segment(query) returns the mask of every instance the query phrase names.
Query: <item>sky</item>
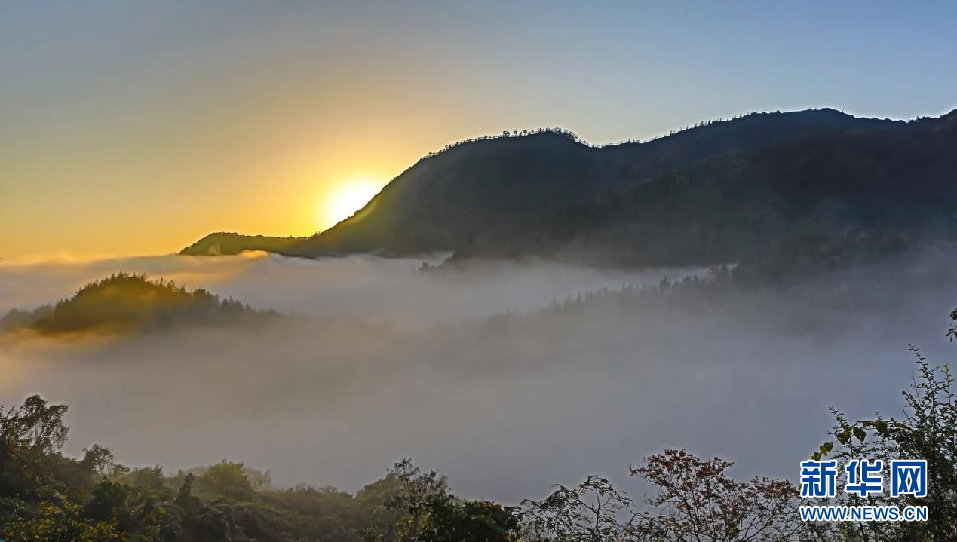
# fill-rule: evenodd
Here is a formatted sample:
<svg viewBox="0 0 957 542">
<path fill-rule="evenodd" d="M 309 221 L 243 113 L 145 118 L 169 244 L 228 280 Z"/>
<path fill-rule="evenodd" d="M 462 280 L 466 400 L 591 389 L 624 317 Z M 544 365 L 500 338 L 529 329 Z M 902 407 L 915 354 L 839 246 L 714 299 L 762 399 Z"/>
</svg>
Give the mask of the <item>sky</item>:
<svg viewBox="0 0 957 542">
<path fill-rule="evenodd" d="M 957 4 L 946 2 L 699 2 L 337 2 L 24 2 L 0 0 L 0 258 L 22 258 L 123 256 L 171 253 L 214 231 L 306 236 L 332 225 L 351 203 L 371 194 L 425 154 L 456 140 L 513 129 L 561 126 L 596 144 L 653 136 L 703 120 L 750 112 L 831 106 L 857 115 L 896 118 L 939 115 L 957 107 L 957 35 L 952 30 Z"/>
</svg>

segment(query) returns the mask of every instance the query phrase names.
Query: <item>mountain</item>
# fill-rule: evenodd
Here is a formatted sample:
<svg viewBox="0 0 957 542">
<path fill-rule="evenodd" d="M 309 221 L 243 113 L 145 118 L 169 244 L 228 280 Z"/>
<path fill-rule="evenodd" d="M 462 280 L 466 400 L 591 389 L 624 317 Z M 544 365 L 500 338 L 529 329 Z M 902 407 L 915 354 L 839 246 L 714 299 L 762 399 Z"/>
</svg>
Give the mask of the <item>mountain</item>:
<svg viewBox="0 0 957 542">
<path fill-rule="evenodd" d="M 204 289 L 188 290 L 169 281 L 152 281 L 141 275 L 120 273 L 85 285 L 71 298 L 62 300 L 53 305 L 45 305 L 31 311 L 12 309 L 0 321 L 0 331 L 30 330 L 49 335 L 84 332 L 111 333 L 129 333 L 155 330 L 187 325 L 224 325 L 276 317 L 279 313 L 254 310 L 233 299 L 223 300 Z"/>
<path fill-rule="evenodd" d="M 459 143 L 424 158 L 389 183 L 363 210 L 326 231 L 278 250 L 285 255 L 312 257 L 360 252 L 402 255 L 435 251 L 454 251 L 452 262 L 474 257 L 546 257 L 615 265 L 700 264 L 767 259 L 767 254 L 818 261 L 831 259 L 835 264 L 887 251 L 916 238 L 953 238 L 957 193 L 951 179 L 957 168 L 957 112 L 939 118 L 898 121 L 858 118 L 830 109 L 780 113 L 754 113 L 735 119 L 710 122 L 653 140 L 596 147 L 584 144 L 567 131 L 547 130 L 520 136 L 485 138 Z"/>
<path fill-rule="evenodd" d="M 866 258 L 870 254 L 892 251 L 914 240 L 957 239 L 957 111 L 943 118 L 895 125 L 890 129 L 811 132 L 749 151 L 731 151 L 612 190 L 588 200 L 582 199 L 532 227 L 515 230 L 491 229 L 467 247 L 459 248 L 456 257 L 545 254 L 604 259 L 610 263 L 675 264 L 765 260 L 770 255 L 794 263 L 795 258 L 832 259 L 837 267 L 847 258 Z"/>
<path fill-rule="evenodd" d="M 491 231 L 524 233 L 561 214 L 578 203 L 651 180 L 660 174 L 729 152 L 743 152 L 787 141 L 802 134 L 888 129 L 901 123 L 855 118 L 833 110 L 818 110 L 793 113 L 754 114 L 736 120 L 715 122 L 645 143 L 628 143 L 597 148 L 585 145 L 566 132 L 547 131 L 519 137 L 503 137 L 466 142 L 425 158 L 393 180 L 361 213 L 283 252 L 290 255 L 311 256 L 371 251 L 398 254 L 444 250 L 458 251 L 490 240 Z"/>
<path fill-rule="evenodd" d="M 217 255 L 236 255 L 244 251 L 255 251 L 280 252 L 307 239 L 300 237 L 271 237 L 259 235 L 251 236 L 228 232 L 216 232 L 206 236 L 180 251 L 180 255 L 206 256 Z"/>
</svg>

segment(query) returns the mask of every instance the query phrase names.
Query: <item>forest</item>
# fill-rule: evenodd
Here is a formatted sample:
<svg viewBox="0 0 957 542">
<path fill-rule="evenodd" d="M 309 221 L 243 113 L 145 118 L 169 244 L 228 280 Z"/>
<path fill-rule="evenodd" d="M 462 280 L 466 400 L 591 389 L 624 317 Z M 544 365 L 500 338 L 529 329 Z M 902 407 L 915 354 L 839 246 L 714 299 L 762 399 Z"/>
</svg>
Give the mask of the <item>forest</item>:
<svg viewBox="0 0 957 542">
<path fill-rule="evenodd" d="M 590 146 L 566 130 L 551 128 L 466 140 L 427 155 L 390 182 L 366 207 L 332 228 L 305 239 L 252 237 L 218 232 L 182 250 L 182 254 L 198 255 L 260 250 L 307 258 L 370 252 L 398 256 L 439 251 L 452 252 L 451 262 L 484 258 L 537 258 L 605 266 L 705 265 L 746 261 L 777 276 L 794 267 L 793 273 L 841 267 L 853 262 L 871 261 L 914 245 L 957 239 L 952 223 L 957 195 L 948 173 L 955 167 L 953 146 L 957 138 L 957 112 L 905 122 L 855 117 L 832 109 L 757 113 L 702 123 L 650 141 Z"/>
<path fill-rule="evenodd" d="M 254 310 L 233 299 L 222 299 L 204 289 L 189 290 L 171 281 L 147 279 L 145 275 L 120 272 L 85 285 L 71 297 L 52 304 L 43 305 L 31 310 L 12 308 L 0 321 L 0 331 L 30 330 L 48 335 L 88 332 L 117 333 L 140 332 L 194 324 L 207 325 L 223 325 L 244 322 L 260 322 L 279 316 L 275 311 Z"/>
</svg>

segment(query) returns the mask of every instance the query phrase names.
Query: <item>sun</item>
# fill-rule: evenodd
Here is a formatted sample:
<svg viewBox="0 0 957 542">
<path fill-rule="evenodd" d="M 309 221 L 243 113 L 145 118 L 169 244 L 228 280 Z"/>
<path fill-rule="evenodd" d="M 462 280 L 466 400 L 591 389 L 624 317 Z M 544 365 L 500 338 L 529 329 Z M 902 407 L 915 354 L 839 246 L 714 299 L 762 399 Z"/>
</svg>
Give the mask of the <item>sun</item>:
<svg viewBox="0 0 957 542">
<path fill-rule="evenodd" d="M 328 227 L 348 218 L 364 207 L 381 189 L 382 184 L 369 180 L 359 180 L 346 182 L 324 198 L 320 206 L 320 223 Z"/>
</svg>

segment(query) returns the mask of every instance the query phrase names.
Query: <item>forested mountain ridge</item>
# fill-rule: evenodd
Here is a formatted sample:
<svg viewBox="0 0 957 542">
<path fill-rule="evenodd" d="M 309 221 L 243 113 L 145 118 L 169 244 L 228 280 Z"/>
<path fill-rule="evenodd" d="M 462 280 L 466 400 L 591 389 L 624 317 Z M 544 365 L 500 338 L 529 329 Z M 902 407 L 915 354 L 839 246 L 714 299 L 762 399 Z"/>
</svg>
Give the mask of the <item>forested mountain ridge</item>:
<svg viewBox="0 0 957 542">
<path fill-rule="evenodd" d="M 953 237 L 950 225 L 957 205 L 951 174 L 957 170 L 956 114 L 907 122 L 858 118 L 830 109 L 780 113 L 756 113 L 733 119 L 706 123 L 650 141 L 594 147 L 559 129 L 461 142 L 424 158 L 393 180 L 362 210 L 323 233 L 275 250 L 286 255 L 309 257 L 365 252 L 398 255 L 437 251 L 454 251 L 453 261 L 474 257 L 546 257 L 617 265 L 702 264 L 763 258 L 785 246 L 811 252 L 810 259 L 845 259 L 887 250 L 916 237 Z"/>
<path fill-rule="evenodd" d="M 565 132 L 549 131 L 516 137 L 504 137 L 466 142 L 426 158 L 396 178 L 360 214 L 283 252 L 292 255 L 311 256 L 371 251 L 398 254 L 443 250 L 458 251 L 482 242 L 490 230 L 526 233 L 578 203 L 649 180 L 657 175 L 729 152 L 751 150 L 770 144 L 786 141 L 801 134 L 888 129 L 905 123 L 856 118 L 833 110 L 811 110 L 802 112 L 757 114 L 703 125 L 647 142 L 591 147 Z"/>
<path fill-rule="evenodd" d="M 852 259 L 895 249 L 918 239 L 957 239 L 957 181 L 957 112 L 948 116 L 883 130 L 812 133 L 747 152 L 738 151 L 727 153 L 607 192 L 590 200 L 581 200 L 532 228 L 521 230 L 491 230 L 467 248 L 456 251 L 458 259 L 468 255 L 503 256 L 563 253 L 569 257 L 603 258 L 611 263 L 664 264 L 709 263 L 746 260 L 775 265 L 793 264 L 797 258 Z M 766 260 L 784 257 L 784 263 Z"/>
</svg>

